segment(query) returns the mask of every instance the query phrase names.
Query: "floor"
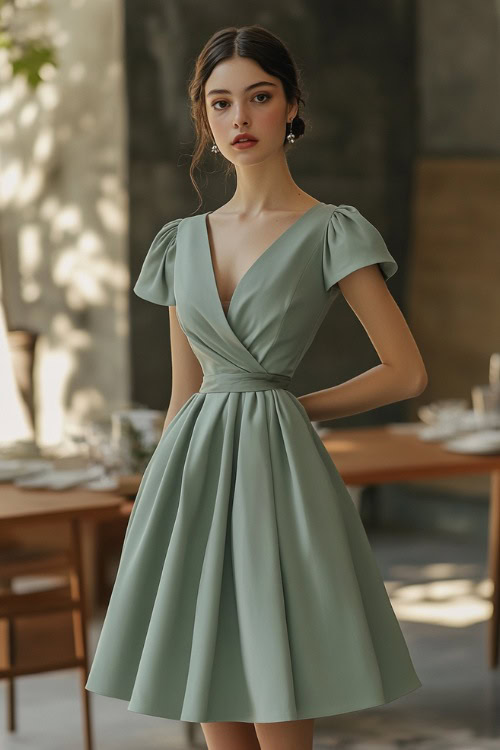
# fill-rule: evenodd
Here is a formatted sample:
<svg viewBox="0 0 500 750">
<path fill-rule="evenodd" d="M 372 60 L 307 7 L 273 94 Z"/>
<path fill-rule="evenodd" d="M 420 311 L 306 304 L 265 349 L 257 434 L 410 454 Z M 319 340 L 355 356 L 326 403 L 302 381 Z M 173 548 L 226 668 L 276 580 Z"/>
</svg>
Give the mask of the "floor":
<svg viewBox="0 0 500 750">
<path fill-rule="evenodd" d="M 401 748 L 421 750 L 497 750 L 500 746 L 500 669 L 490 670 L 487 666 L 486 640 L 490 590 L 486 576 L 486 539 L 478 536 L 472 539 L 431 534 L 409 535 L 370 532 L 370 540 L 423 687 L 385 706 L 316 720 L 314 750 L 382 750 Z M 0 746 L 3 750 L 78 750 L 82 749 L 80 700 L 76 672 L 69 671 L 21 678 L 17 682 L 19 728 L 15 735 L 5 732 L 5 709 L 1 709 Z M 95 750 L 182 750 L 187 747 L 184 723 L 145 716 L 128 711 L 126 702 L 92 695 Z M 90 634 L 91 648 L 95 647 L 100 625 L 94 621 Z M 195 724 L 197 747 L 206 747 L 199 726 Z M 4 683 L 0 687 L 2 707 L 6 704 Z"/>
</svg>

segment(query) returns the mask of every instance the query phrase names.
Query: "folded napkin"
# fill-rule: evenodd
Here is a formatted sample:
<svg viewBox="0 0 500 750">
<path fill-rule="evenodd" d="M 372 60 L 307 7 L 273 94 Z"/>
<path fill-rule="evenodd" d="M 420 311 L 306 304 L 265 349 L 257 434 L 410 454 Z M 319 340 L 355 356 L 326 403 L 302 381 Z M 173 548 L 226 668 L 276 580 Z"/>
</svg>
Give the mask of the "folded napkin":
<svg viewBox="0 0 500 750">
<path fill-rule="evenodd" d="M 44 472 L 33 477 L 24 477 L 14 480 L 14 485 L 29 488 L 46 488 L 58 490 L 62 490 L 74 486 L 102 477 L 105 473 L 105 468 L 101 465 L 98 464 L 80 469 L 66 470 L 49 469 Z"/>
<path fill-rule="evenodd" d="M 25 477 L 45 471 L 52 466 L 52 461 L 44 459 L 0 459 L 0 482 L 10 482 L 16 478 Z"/>
</svg>

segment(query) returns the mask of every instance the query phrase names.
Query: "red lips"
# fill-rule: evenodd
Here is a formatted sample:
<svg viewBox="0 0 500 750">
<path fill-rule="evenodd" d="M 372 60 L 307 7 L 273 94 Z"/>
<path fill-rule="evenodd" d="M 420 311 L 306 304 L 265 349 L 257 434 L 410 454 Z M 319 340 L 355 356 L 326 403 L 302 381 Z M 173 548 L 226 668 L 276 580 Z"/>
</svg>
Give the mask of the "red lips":
<svg viewBox="0 0 500 750">
<path fill-rule="evenodd" d="M 232 142 L 233 144 L 238 142 L 238 141 L 242 139 L 246 139 L 254 141 L 257 141 L 257 139 L 249 133 L 243 133 L 236 135 Z"/>
</svg>

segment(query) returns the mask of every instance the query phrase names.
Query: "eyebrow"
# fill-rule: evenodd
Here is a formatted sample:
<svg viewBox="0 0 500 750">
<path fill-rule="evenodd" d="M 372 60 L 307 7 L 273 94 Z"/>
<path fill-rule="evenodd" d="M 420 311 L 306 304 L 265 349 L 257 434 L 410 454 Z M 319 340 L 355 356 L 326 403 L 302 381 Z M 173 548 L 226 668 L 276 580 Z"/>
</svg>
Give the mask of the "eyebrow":
<svg viewBox="0 0 500 750">
<path fill-rule="evenodd" d="M 244 90 L 244 92 L 248 91 L 254 88 L 265 85 L 276 86 L 277 84 L 267 81 L 259 81 L 261 82 L 254 83 L 248 86 Z M 213 94 L 230 94 L 231 92 L 226 89 L 213 89 L 207 93 L 207 97 Z"/>
</svg>

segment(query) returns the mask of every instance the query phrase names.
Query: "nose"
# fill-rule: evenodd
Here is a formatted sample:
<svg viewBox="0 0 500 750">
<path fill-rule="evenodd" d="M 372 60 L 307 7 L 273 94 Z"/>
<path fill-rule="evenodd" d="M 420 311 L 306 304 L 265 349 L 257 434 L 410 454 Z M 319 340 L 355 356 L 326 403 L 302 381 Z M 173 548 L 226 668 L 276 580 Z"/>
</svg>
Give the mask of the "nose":
<svg viewBox="0 0 500 750">
<path fill-rule="evenodd" d="M 234 123 L 235 127 L 239 127 L 241 123 L 241 125 L 248 126 L 249 122 L 248 118 L 245 112 L 241 111 L 237 108 L 236 107 L 235 112 Z"/>
</svg>

